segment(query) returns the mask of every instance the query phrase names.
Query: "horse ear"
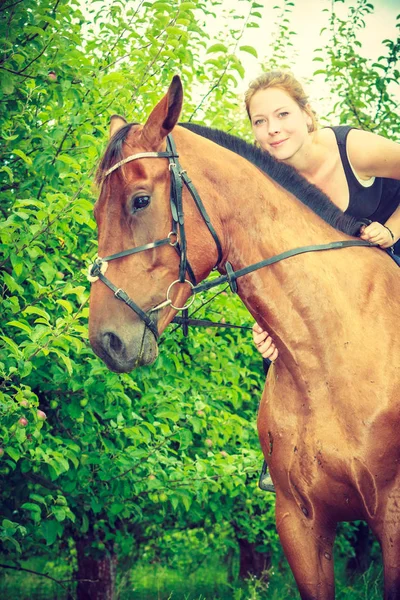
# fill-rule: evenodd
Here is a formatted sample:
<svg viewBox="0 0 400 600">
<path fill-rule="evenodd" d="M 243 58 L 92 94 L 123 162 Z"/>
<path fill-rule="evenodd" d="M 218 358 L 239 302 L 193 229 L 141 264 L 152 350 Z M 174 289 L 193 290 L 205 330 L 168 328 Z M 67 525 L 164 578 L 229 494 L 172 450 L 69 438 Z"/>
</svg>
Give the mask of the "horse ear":
<svg viewBox="0 0 400 600">
<path fill-rule="evenodd" d="M 157 149 L 165 138 L 172 130 L 175 126 L 179 118 L 181 112 L 183 99 L 183 90 L 181 81 L 179 76 L 175 75 L 172 80 L 167 93 L 152 111 L 145 124 L 142 131 L 142 136 L 151 149 Z"/>
<path fill-rule="evenodd" d="M 110 138 L 128 122 L 122 117 L 118 115 L 112 115 L 110 119 L 109 136 Z"/>
</svg>

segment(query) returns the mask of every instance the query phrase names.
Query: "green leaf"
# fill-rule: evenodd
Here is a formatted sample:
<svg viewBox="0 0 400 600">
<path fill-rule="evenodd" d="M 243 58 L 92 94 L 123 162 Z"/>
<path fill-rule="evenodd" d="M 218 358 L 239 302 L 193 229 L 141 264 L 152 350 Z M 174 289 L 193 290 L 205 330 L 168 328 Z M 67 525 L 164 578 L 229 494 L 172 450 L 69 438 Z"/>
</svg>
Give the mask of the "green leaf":
<svg viewBox="0 0 400 600">
<path fill-rule="evenodd" d="M 240 48 L 239 49 L 252 55 L 256 58 L 258 58 L 258 55 L 256 50 L 254 47 L 245 45 L 246 46 L 240 46 Z"/>
<path fill-rule="evenodd" d="M 50 319 L 50 315 L 44 310 L 37 306 L 29 306 L 24 309 L 23 314 L 34 314 L 42 317 L 47 321 L 51 320 Z"/>
<path fill-rule="evenodd" d="M 46 503 L 45 499 L 41 496 L 37 494 L 33 493 L 31 493 L 29 497 L 33 500 L 39 503 L 46 505 Z"/>
<path fill-rule="evenodd" d="M 18 462 L 19 459 L 21 455 L 19 451 L 16 449 L 12 447 L 7 447 L 6 450 L 7 454 L 11 457 L 10 458 L 16 462 Z"/>
<path fill-rule="evenodd" d="M 12 320 L 12 321 L 7 322 L 7 325 L 9 325 L 20 329 L 30 334 L 32 330 L 30 326 L 24 322 Z"/>
<path fill-rule="evenodd" d="M 100 83 L 102 85 L 106 85 L 110 83 L 118 83 L 125 84 L 126 82 L 126 78 L 124 74 L 119 72 L 113 72 L 105 75 L 101 78 Z"/>
<path fill-rule="evenodd" d="M 52 509 L 52 512 L 57 520 L 57 521 L 61 522 L 65 520 L 66 518 L 66 512 L 64 508 L 60 506 L 55 505 Z"/>
<path fill-rule="evenodd" d="M 21 505 L 21 508 L 32 511 L 33 512 L 41 512 L 41 511 L 40 507 L 36 504 L 35 504 L 27 502 Z"/>
<path fill-rule="evenodd" d="M 180 5 L 179 6 L 179 10 L 182 11 L 190 10 L 194 10 L 197 8 L 195 3 L 191 2 L 184 2 Z"/>
<path fill-rule="evenodd" d="M 10 542 L 16 549 L 18 553 L 21 553 L 22 551 L 22 549 L 19 543 L 16 539 L 7 537 L 9 538 L 6 538 L 8 542 Z"/>
<path fill-rule="evenodd" d="M 161 409 L 157 411 L 157 418 L 166 418 L 170 419 L 175 422 L 179 420 L 180 416 L 180 414 L 176 411 L 172 409 Z"/>
<path fill-rule="evenodd" d="M 58 521 L 50 520 L 46 520 L 41 522 L 40 528 L 47 545 L 49 546 L 53 544 L 56 540 L 58 535 L 62 534 L 63 529 Z"/>
<path fill-rule="evenodd" d="M 14 179 L 14 176 L 12 170 L 7 166 L 3 166 L 0 170 L 1 171 L 3 171 L 7 173 L 9 177 L 11 183 L 13 183 Z"/>
<path fill-rule="evenodd" d="M 72 314 L 73 310 L 73 306 L 72 305 L 69 301 L 63 299 L 59 299 L 58 298 L 57 303 L 65 308 L 68 313 L 68 314 Z"/>
<path fill-rule="evenodd" d="M 214 44 L 207 49 L 207 54 L 212 53 L 218 52 L 222 52 L 227 53 L 228 51 L 227 47 L 224 45 L 220 43 L 215 43 L 217 44 Z"/>
<path fill-rule="evenodd" d="M 62 352 L 57 352 L 57 354 L 64 364 L 66 366 L 68 374 L 71 375 L 73 374 L 73 368 L 71 360 L 67 355 Z M 54 347 L 53 350 L 54 352 Z"/>
<path fill-rule="evenodd" d="M 24 32 L 26 35 L 29 34 L 39 35 L 40 36 L 45 34 L 45 30 L 37 26 L 31 25 L 29 25 L 24 28 Z"/>
<path fill-rule="evenodd" d="M 8 345 L 11 350 L 14 357 L 19 358 L 20 358 L 21 354 L 21 353 L 18 346 L 13 340 L 6 336 L 0 336 L 0 340 L 1 339 Z"/>
<path fill-rule="evenodd" d="M 121 513 L 124 510 L 125 506 L 124 504 L 116 502 L 117 503 L 113 503 L 110 508 L 110 513 L 113 515 L 117 515 Z"/>
<path fill-rule="evenodd" d="M 31 166 L 32 164 L 32 159 L 28 156 L 20 149 L 16 148 L 18 149 L 13 149 L 13 154 L 18 155 L 27 165 Z"/>
<path fill-rule="evenodd" d="M 166 28 L 166 32 L 167 32 L 169 36 L 174 36 L 182 40 L 186 38 L 187 37 L 187 33 L 182 29 L 176 26 L 173 25 Z"/>
</svg>

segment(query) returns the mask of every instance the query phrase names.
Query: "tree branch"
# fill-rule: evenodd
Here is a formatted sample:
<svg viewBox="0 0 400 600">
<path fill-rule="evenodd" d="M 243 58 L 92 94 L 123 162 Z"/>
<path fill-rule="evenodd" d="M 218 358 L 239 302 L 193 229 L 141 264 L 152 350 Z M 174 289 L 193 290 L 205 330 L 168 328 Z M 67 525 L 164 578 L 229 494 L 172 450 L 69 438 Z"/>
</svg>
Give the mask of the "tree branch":
<svg viewBox="0 0 400 600">
<path fill-rule="evenodd" d="M 70 593 L 67 586 L 65 586 L 63 582 L 56 579 L 47 574 L 38 572 L 33 570 L 22 567 L 18 567 L 10 565 L 0 564 L 0 568 L 10 569 L 18 571 L 22 571 L 26 572 L 47 578 L 61 586 L 67 593 L 67 595 L 68 599 L 73 600 L 74 600 L 74 596 Z"/>
<path fill-rule="evenodd" d="M 24 78 L 29 78 L 34 80 L 37 78 L 29 75 L 23 75 L 18 72 L 14 71 L 15 70 L 8 69 L 2 66 L 0 68 L 1 69 L 8 72 L 18 76 L 20 76 Z"/>
<path fill-rule="evenodd" d="M 48 42 L 43 48 L 39 54 L 33 59 L 22 69 L 18 72 L 18 75 L 20 75 L 27 69 L 37 60 L 43 55 L 45 51 L 53 40 L 53 36 L 51 36 Z"/>
</svg>

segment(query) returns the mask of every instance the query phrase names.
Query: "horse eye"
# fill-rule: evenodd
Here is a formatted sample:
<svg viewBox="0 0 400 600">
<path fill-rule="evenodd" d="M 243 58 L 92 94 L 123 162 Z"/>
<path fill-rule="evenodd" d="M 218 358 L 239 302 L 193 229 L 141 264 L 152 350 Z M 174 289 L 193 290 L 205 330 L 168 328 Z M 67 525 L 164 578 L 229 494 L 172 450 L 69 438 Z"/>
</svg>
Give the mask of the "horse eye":
<svg viewBox="0 0 400 600">
<path fill-rule="evenodd" d="M 132 212 L 136 212 L 145 208 L 150 204 L 150 200 L 151 200 L 150 196 L 145 195 L 141 196 L 138 196 L 132 199 Z"/>
</svg>

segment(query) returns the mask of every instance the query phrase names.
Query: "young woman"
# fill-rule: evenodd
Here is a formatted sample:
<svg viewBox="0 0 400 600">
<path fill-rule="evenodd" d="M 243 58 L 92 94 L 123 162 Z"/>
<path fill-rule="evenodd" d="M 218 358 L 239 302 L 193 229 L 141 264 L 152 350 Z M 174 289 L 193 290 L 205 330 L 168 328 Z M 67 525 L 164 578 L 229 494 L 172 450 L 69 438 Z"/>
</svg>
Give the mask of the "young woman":
<svg viewBox="0 0 400 600">
<path fill-rule="evenodd" d="M 385 249 L 393 248 L 395 261 L 400 264 L 400 145 L 375 134 L 346 126 L 318 128 L 315 115 L 310 106 L 302 86 L 290 73 L 275 71 L 265 73 L 252 82 L 245 95 L 245 102 L 256 143 L 275 158 L 292 166 L 309 181 L 326 193 L 339 208 L 353 216 L 372 221 L 359 236 Z M 253 341 L 268 365 L 278 357 L 278 351 L 270 335 L 255 322 L 253 329 Z M 266 477 L 265 462 L 259 484 L 262 489 L 272 489 Z"/>
</svg>

